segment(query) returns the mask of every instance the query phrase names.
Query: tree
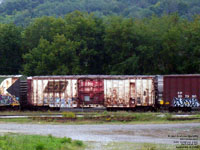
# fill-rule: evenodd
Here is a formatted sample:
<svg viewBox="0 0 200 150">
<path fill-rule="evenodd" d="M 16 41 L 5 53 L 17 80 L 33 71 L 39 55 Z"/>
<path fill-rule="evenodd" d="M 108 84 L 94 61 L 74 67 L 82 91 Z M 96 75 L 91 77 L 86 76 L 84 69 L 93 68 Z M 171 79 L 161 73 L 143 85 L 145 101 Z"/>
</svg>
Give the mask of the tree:
<svg viewBox="0 0 200 150">
<path fill-rule="evenodd" d="M 200 39 L 199 41 L 200 33 L 200 16 L 196 16 L 194 19 L 194 21 L 185 23 L 184 25 L 184 29 L 183 36 L 184 34 L 184 39 L 182 42 L 183 48 L 184 46 L 185 51 L 183 54 L 183 58 L 181 67 L 182 71 L 182 73 L 190 73 L 188 74 L 195 73 L 199 73 L 200 71 Z"/>
<path fill-rule="evenodd" d="M 104 44 L 106 56 L 105 61 L 106 59 L 106 64 L 105 70 L 106 74 L 137 74 L 137 60 L 138 60 L 135 48 L 137 47 L 138 43 L 138 39 L 136 33 L 135 35 L 134 22 L 132 19 L 124 19 L 120 17 L 111 17 L 106 23 L 105 21 L 106 30 L 105 28 Z M 127 66 L 125 65 L 128 64 Z"/>
<path fill-rule="evenodd" d="M 21 46 L 22 41 L 21 34 L 21 28 L 14 26 L 16 25 L 10 24 L 0 24 L 0 66 L 1 74 L 7 74 L 5 75 L 12 74 L 18 74 L 20 69 L 21 69 L 22 60 L 22 56 L 23 52 Z"/>
<path fill-rule="evenodd" d="M 102 19 L 98 18 L 97 18 L 92 14 L 84 13 L 78 12 L 80 11 L 76 11 L 74 12 L 69 14 L 65 16 L 66 28 L 65 36 L 72 41 L 79 42 L 80 44 L 79 48 L 77 50 L 76 54 L 79 58 L 80 62 L 81 74 L 103 74 L 102 65 L 103 67 L 104 59 L 103 39 L 104 31 L 104 27 L 102 21 Z"/>
<path fill-rule="evenodd" d="M 38 46 L 39 41 L 41 38 L 45 39 L 50 42 L 53 41 L 55 35 L 59 34 L 63 34 L 64 31 L 65 33 L 65 23 L 63 19 L 61 18 L 49 17 L 45 16 L 45 17 L 38 18 L 33 21 L 28 27 L 26 27 L 23 36 L 24 34 L 24 39 L 25 49 L 27 49 L 29 51 Z"/>
<path fill-rule="evenodd" d="M 138 18 L 151 17 L 153 13 L 158 16 L 162 16 L 165 14 L 170 14 L 176 12 L 183 18 L 192 19 L 192 14 L 199 14 L 199 6 L 200 8 L 199 0 L 109 0 L 100 0 L 102 1 L 94 0 L 4 0 L 0 6 L 0 22 L 9 23 L 11 22 L 17 25 L 21 25 L 26 26 L 35 18 L 46 16 L 63 17 L 68 14 L 76 10 L 83 12 L 93 13 L 95 16 L 102 17 L 114 15 L 132 18 Z"/>
<path fill-rule="evenodd" d="M 24 69 L 24 73 L 27 75 L 61 75 L 78 74 L 80 73 L 79 69 L 80 70 L 78 62 L 79 62 L 79 58 L 76 55 L 76 51 L 79 46 L 79 42 L 74 42 L 67 39 L 66 39 L 64 35 L 56 35 L 53 41 L 51 42 L 47 41 L 47 40 L 42 38 L 40 39 L 38 47 L 35 48 L 31 51 L 23 56 L 25 61 Z"/>
</svg>

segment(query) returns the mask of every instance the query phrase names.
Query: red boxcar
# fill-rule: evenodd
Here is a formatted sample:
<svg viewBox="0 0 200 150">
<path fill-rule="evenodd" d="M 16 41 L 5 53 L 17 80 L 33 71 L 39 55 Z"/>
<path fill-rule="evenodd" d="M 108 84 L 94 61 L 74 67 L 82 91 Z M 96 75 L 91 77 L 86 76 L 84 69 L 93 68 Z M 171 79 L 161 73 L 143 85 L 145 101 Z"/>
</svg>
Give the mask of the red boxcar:
<svg viewBox="0 0 200 150">
<path fill-rule="evenodd" d="M 159 93 L 159 100 L 161 105 L 171 107 L 198 107 L 200 106 L 199 102 L 200 96 L 200 75 L 168 75 L 158 78 L 158 86 L 160 90 Z M 163 92 L 162 90 L 162 84 L 163 86 Z M 163 82 L 163 84 L 160 83 Z"/>
<path fill-rule="evenodd" d="M 78 79 L 78 95 L 80 106 L 96 107 L 103 106 L 104 104 L 104 84 L 103 79 L 97 78 L 96 79 L 90 78 L 82 78 Z"/>
</svg>

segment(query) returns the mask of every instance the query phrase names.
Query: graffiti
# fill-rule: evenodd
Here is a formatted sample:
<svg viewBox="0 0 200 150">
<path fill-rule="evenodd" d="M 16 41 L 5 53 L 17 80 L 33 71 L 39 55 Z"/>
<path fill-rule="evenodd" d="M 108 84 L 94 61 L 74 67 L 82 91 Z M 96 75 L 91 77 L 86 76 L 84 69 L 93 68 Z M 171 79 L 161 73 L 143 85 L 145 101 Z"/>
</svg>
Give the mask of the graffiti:
<svg viewBox="0 0 200 150">
<path fill-rule="evenodd" d="M 176 107 L 200 107 L 200 105 L 197 99 L 195 98 L 176 98 L 176 96 L 173 100 L 173 106 Z"/>
<path fill-rule="evenodd" d="M 1 78 L 0 87 L 0 103 L 1 107 L 3 105 L 19 105 L 19 86 L 20 82 L 19 79 L 15 78 Z"/>
<path fill-rule="evenodd" d="M 18 100 L 19 102 L 19 97 L 14 98 L 10 96 L 8 96 L 0 95 L 0 105 L 10 105 L 14 103 L 16 103 L 16 100 L 18 104 L 19 103 Z"/>
<path fill-rule="evenodd" d="M 77 107 L 77 102 L 75 98 L 69 98 L 66 100 L 67 99 L 63 99 L 58 97 L 52 98 L 54 97 L 47 98 L 46 96 L 44 99 L 44 104 L 49 104 L 50 107 Z"/>
<path fill-rule="evenodd" d="M 45 88 L 44 92 L 46 93 L 50 93 L 54 92 L 58 93 L 63 92 L 65 91 L 68 84 L 68 81 L 49 81 L 46 87 Z"/>
</svg>

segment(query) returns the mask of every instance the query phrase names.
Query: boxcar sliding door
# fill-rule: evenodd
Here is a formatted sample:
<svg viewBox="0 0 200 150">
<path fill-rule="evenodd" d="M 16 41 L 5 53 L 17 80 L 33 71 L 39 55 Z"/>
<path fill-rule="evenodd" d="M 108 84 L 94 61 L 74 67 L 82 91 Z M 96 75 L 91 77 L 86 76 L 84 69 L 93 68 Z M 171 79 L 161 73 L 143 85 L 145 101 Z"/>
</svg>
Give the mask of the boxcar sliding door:
<svg viewBox="0 0 200 150">
<path fill-rule="evenodd" d="M 79 79 L 78 82 L 78 90 L 79 106 L 82 107 L 98 107 L 103 106 L 104 102 L 104 84 L 102 79 Z"/>
</svg>

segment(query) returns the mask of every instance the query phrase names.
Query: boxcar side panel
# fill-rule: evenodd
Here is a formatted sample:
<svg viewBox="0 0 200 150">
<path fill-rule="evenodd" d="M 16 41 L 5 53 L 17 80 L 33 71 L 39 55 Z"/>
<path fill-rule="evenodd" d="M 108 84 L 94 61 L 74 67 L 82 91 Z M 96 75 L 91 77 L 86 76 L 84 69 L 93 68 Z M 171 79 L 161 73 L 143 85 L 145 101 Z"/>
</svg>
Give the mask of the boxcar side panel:
<svg viewBox="0 0 200 150">
<path fill-rule="evenodd" d="M 155 95 L 153 78 L 133 78 L 129 79 L 105 79 L 104 82 L 104 89 L 105 95 L 104 93 L 105 105 L 107 107 L 126 107 L 147 106 L 153 106 L 155 103 Z"/>
<path fill-rule="evenodd" d="M 6 106 L 10 105 L 15 106 L 19 106 L 20 102 L 19 104 L 20 96 L 20 76 L 0 76 L 0 106 Z"/>
<path fill-rule="evenodd" d="M 80 107 L 102 107 L 104 103 L 104 84 L 103 79 L 98 79 L 100 78 L 93 79 L 85 78 L 83 79 L 78 79 L 78 95 Z"/>
<path fill-rule="evenodd" d="M 30 105 L 39 106 L 60 107 L 69 107 L 74 108 L 72 107 L 77 107 L 78 102 L 77 101 L 77 81 L 76 79 L 58 78 L 45 78 L 47 79 L 39 78 L 33 78 L 31 82 L 31 79 L 28 79 L 28 89 L 32 89 L 30 90 L 29 91 L 28 96 L 30 100 L 28 101 L 32 104 Z"/>
<path fill-rule="evenodd" d="M 136 79 L 136 98 L 135 96 L 137 106 L 153 106 L 155 103 L 155 96 L 154 83 L 153 78 L 146 78 L 148 79 L 144 78 L 145 79 L 141 78 L 139 78 L 141 79 Z"/>
<path fill-rule="evenodd" d="M 108 107 L 128 107 L 130 106 L 129 101 L 130 97 L 129 88 L 129 80 L 111 79 L 105 79 L 104 82 L 104 92 L 105 106 Z"/>
<path fill-rule="evenodd" d="M 200 91 L 200 85 L 199 87 L 200 81 L 200 76 L 188 76 L 184 75 L 186 76 L 164 76 L 164 90 L 163 94 L 164 104 L 165 106 L 174 107 L 199 107 Z"/>
</svg>

